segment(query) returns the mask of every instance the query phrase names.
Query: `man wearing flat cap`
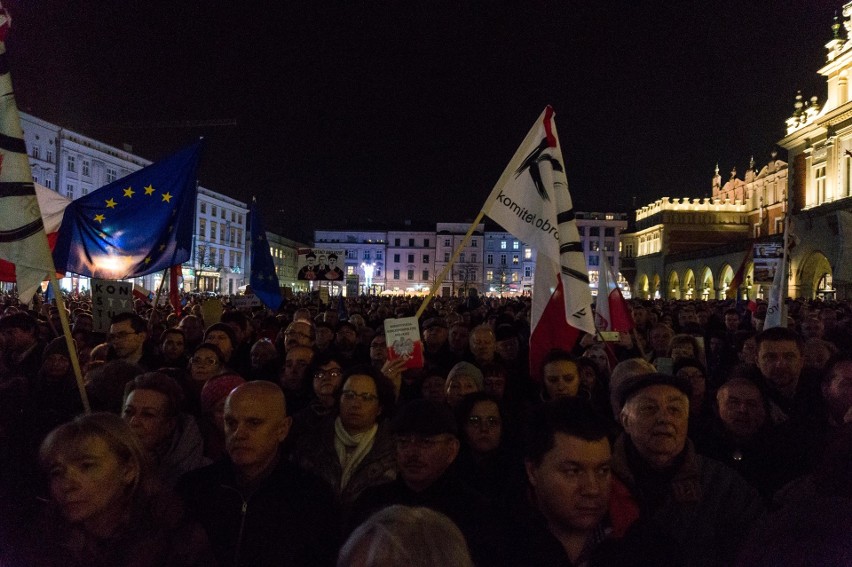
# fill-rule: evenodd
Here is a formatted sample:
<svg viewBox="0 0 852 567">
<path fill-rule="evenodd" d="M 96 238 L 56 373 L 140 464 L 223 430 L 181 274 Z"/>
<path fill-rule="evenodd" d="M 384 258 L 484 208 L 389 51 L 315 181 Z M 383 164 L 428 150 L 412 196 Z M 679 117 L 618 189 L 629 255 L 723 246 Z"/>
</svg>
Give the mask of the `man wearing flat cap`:
<svg viewBox="0 0 852 567">
<path fill-rule="evenodd" d="M 620 418 L 625 431 L 614 445 L 612 472 L 626 485 L 644 520 L 656 523 L 663 532 L 678 544 L 689 566 L 733 565 L 740 542 L 763 512 L 763 505 L 756 491 L 737 474 L 720 463 L 697 454 L 692 443 L 687 437 L 690 385 L 687 379 L 656 373 L 636 376 L 627 380 L 619 390 L 622 407 Z"/>
<path fill-rule="evenodd" d="M 413 400 L 402 407 L 391 425 L 391 430 L 395 437 L 399 477 L 394 481 L 367 489 L 357 500 L 353 517 L 355 523 L 348 528 L 353 529 L 374 512 L 391 505 L 420 506 L 429 508 L 445 514 L 457 525 L 464 535 L 478 564 L 494 565 L 493 557 L 498 557 L 500 526 L 491 507 L 483 497 L 456 477 L 451 468 L 458 454 L 459 444 L 455 419 L 447 404 L 426 400 Z"/>
</svg>

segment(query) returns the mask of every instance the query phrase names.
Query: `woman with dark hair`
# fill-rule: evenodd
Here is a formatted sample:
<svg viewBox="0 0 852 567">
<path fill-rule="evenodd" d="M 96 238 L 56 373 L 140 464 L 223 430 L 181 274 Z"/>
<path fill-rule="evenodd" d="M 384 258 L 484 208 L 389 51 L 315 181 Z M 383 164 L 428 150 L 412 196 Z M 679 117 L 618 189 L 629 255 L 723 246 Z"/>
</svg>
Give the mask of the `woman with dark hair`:
<svg viewBox="0 0 852 567">
<path fill-rule="evenodd" d="M 476 392 L 463 397 L 456 408 L 456 417 L 461 438 L 461 448 L 455 464 L 457 473 L 462 480 L 493 502 L 510 491 L 523 486 L 523 470 L 520 456 L 508 441 L 506 414 L 500 401 L 492 395 L 484 392 Z"/>
<path fill-rule="evenodd" d="M 609 395 L 608 380 L 602 379 L 600 372 L 600 366 L 592 359 L 588 357 L 580 357 L 576 362 L 580 378 L 580 395 L 589 399 L 593 406 L 601 413 L 606 416 L 612 417 L 612 411 L 609 399 Z"/>
<path fill-rule="evenodd" d="M 195 348 L 189 361 L 187 377 L 181 383 L 185 393 L 184 406 L 187 412 L 200 418 L 202 414 L 200 399 L 201 392 L 205 383 L 214 377 L 226 372 L 226 365 L 225 358 L 221 350 L 214 344 L 205 342 Z"/>
<path fill-rule="evenodd" d="M 120 417 L 104 412 L 79 417 L 53 430 L 42 443 L 39 456 L 42 467 L 48 475 L 50 498 L 44 521 L 44 529 L 37 532 L 38 542 L 28 549 L 32 565 L 74 567 L 78 566 L 209 565 L 214 561 L 206 536 L 200 526 L 185 520 L 179 501 L 162 492 L 137 437 Z"/>
<path fill-rule="evenodd" d="M 318 475 L 331 485 L 340 501 L 345 516 L 356 499 L 366 488 L 395 480 L 397 472 L 396 455 L 392 436 L 385 424 L 395 411 L 395 390 L 389 379 L 370 365 L 361 365 L 348 370 L 344 376 L 343 387 L 339 394 L 339 415 L 327 418 L 313 433 L 307 433 L 297 440 L 291 460 Z"/>
<path fill-rule="evenodd" d="M 343 366 L 338 356 L 332 352 L 323 352 L 315 355 L 312 361 L 305 370 L 305 379 L 310 379 L 312 386 L 312 395 L 307 406 L 293 414 L 293 421 L 288 438 L 285 442 L 285 448 L 292 448 L 301 436 L 315 430 L 326 420 L 337 413 L 337 403 L 343 380 Z"/>
</svg>

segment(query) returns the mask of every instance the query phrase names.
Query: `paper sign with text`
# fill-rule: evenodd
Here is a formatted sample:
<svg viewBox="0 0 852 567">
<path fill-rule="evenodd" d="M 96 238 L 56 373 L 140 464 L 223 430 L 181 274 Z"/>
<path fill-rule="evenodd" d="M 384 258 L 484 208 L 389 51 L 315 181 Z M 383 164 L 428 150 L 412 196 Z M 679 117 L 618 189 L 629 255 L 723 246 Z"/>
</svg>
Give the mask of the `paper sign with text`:
<svg viewBox="0 0 852 567">
<path fill-rule="evenodd" d="M 396 319 L 388 319 L 384 320 L 385 335 L 388 351 L 388 359 L 393 360 L 403 357 L 408 357 L 405 368 L 423 368 L 423 349 L 417 317 L 406 317 Z"/>
<path fill-rule="evenodd" d="M 134 312 L 133 293 L 133 283 L 115 280 L 105 280 L 94 278 L 91 281 L 93 330 L 97 332 L 108 332 L 111 318 L 118 313 Z"/>
</svg>

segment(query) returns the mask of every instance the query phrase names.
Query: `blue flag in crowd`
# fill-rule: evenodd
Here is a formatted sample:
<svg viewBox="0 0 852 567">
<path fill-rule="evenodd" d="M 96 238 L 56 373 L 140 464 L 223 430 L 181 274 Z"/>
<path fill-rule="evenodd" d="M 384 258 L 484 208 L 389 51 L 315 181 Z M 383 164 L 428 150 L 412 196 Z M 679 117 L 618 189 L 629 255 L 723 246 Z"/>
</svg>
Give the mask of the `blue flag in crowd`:
<svg viewBox="0 0 852 567">
<path fill-rule="evenodd" d="M 250 286 L 257 297 L 271 310 L 277 311 L 282 302 L 279 283 L 269 245 L 257 207 L 256 199 L 252 198 L 250 215 L 252 248 L 251 255 Z"/>
<path fill-rule="evenodd" d="M 197 191 L 197 168 L 202 144 L 201 140 L 168 158 L 148 166 L 72 202 L 65 211 L 54 251 L 54 259 L 57 271 L 111 279 L 123 279 L 140 276 L 188 261 L 191 255 Z"/>
</svg>

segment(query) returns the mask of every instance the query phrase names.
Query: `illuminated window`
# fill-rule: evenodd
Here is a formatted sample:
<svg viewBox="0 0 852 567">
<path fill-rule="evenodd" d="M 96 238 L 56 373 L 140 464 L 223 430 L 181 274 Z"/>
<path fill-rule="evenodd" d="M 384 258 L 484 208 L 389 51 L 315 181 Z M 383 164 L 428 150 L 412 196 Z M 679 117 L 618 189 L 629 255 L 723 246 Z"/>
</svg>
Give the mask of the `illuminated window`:
<svg viewBox="0 0 852 567">
<path fill-rule="evenodd" d="M 525 248 L 524 254 L 524 258 L 527 260 L 531 259 L 532 255 L 532 249 L 530 248 Z"/>
<path fill-rule="evenodd" d="M 349 265 L 346 267 L 346 271 L 347 275 L 354 275 L 355 273 L 355 266 L 351 265 Z"/>
<path fill-rule="evenodd" d="M 504 250 L 507 249 L 507 242 L 504 240 L 500 242 L 500 248 Z"/>
</svg>

